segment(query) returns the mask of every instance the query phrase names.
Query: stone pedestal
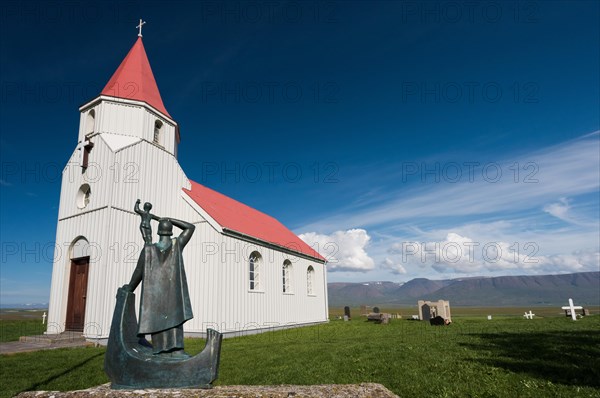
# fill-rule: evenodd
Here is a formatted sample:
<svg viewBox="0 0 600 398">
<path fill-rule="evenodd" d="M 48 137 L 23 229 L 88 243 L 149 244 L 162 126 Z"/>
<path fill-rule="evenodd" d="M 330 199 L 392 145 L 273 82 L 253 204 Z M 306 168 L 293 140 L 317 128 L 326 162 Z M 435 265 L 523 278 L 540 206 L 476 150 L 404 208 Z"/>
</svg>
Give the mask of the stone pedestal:
<svg viewBox="0 0 600 398">
<path fill-rule="evenodd" d="M 111 390 L 109 383 L 85 390 L 65 392 L 34 391 L 21 393 L 16 397 L 23 398 L 118 398 L 157 398 L 161 397 L 184 398 L 190 397 L 207 398 L 254 398 L 258 397 L 269 398 L 286 398 L 290 397 L 301 398 L 399 398 L 382 385 L 374 383 L 368 383 L 341 385 L 319 385 L 305 386 L 291 385 L 269 386 L 217 386 L 209 390 L 193 389 L 156 389 L 134 390 Z"/>
</svg>

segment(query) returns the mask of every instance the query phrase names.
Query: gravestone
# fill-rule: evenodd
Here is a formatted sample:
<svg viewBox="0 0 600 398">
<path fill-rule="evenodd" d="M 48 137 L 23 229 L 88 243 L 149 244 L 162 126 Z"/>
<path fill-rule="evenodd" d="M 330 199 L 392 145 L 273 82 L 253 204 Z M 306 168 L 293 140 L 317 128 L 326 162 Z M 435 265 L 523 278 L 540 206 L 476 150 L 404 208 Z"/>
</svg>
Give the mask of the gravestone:
<svg viewBox="0 0 600 398">
<path fill-rule="evenodd" d="M 351 318 L 350 308 L 349 306 L 345 306 L 344 309 L 344 315 L 345 319 L 347 317 L 349 321 Z"/>
<path fill-rule="evenodd" d="M 579 309 L 583 309 L 583 307 L 574 305 L 572 298 L 569 298 L 568 303 L 569 301 L 569 306 L 563 306 L 562 309 L 565 310 L 566 317 L 570 315 L 574 322 L 577 318 L 576 311 L 574 310 Z"/>
<path fill-rule="evenodd" d="M 535 315 L 535 313 L 534 315 L 530 309 L 529 313 L 525 312 L 524 315 L 524 316 L 526 319 L 530 319 L 531 321 Z"/>
<path fill-rule="evenodd" d="M 431 313 L 430 306 L 427 304 L 423 304 L 422 308 L 422 312 L 423 318 L 422 320 L 427 321 L 431 319 Z"/>
<path fill-rule="evenodd" d="M 388 324 L 391 318 L 391 314 L 387 313 L 369 313 L 367 317 L 367 321 L 372 321 L 379 324 Z"/>
</svg>

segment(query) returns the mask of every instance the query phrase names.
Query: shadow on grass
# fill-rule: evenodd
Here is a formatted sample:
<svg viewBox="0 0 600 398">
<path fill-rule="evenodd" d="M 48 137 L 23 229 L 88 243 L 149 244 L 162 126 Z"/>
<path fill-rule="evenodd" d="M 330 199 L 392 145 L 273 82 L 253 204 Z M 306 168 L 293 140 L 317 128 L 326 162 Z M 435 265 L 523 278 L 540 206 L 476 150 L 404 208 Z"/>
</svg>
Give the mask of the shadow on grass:
<svg viewBox="0 0 600 398">
<path fill-rule="evenodd" d="M 600 387 L 600 331 L 553 331 L 551 332 L 521 333 L 494 333 L 472 334 L 471 336 L 478 338 L 480 342 L 464 343 L 460 344 L 474 350 L 488 351 L 492 358 L 482 358 L 476 359 L 488 366 L 503 368 L 516 373 L 524 373 L 559 384 L 595 387 Z"/>
<path fill-rule="evenodd" d="M 32 384 L 24 389 L 20 391 L 15 395 L 17 395 L 22 392 L 29 391 L 35 391 L 40 387 L 52 382 L 69 373 L 85 366 L 85 365 L 98 357 L 102 356 L 106 353 L 101 352 L 94 355 L 72 366 L 57 374 L 51 376 L 42 381 Z"/>
</svg>

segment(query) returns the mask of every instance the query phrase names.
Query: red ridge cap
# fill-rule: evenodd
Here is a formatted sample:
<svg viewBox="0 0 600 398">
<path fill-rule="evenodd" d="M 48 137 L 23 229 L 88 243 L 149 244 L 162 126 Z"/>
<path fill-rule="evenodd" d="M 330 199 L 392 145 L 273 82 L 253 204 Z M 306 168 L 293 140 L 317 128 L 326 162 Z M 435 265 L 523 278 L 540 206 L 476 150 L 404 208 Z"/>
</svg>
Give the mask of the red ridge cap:
<svg viewBox="0 0 600 398">
<path fill-rule="evenodd" d="M 192 190 L 182 189 L 223 228 L 246 235 L 270 243 L 286 248 L 294 252 L 308 256 L 320 261 L 326 261 L 326 259 L 277 220 L 270 216 L 218 192 L 190 180 Z"/>
<path fill-rule="evenodd" d="M 102 95 L 145 102 L 158 110 L 162 113 L 171 118 L 163 103 L 141 38 L 140 36 L 135 43 L 101 92 Z"/>
</svg>

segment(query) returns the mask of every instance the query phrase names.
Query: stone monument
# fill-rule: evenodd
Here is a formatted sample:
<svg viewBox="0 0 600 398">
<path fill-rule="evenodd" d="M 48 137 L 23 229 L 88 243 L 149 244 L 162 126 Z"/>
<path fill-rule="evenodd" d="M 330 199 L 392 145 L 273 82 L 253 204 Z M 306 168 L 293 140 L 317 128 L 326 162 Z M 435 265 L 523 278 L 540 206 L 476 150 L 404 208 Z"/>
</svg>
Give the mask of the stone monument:
<svg viewBox="0 0 600 398">
<path fill-rule="evenodd" d="M 193 317 L 184 266 L 182 252 L 195 230 L 194 225 L 174 218 L 160 218 L 150 214 L 151 204 L 147 203 L 140 212 L 138 199 L 134 209 L 142 218 L 140 229 L 145 243 L 138 260 L 137 265 L 129 283 L 118 289 L 116 302 L 105 358 L 105 371 L 111 381 L 113 389 L 166 388 L 209 388 L 218 375 L 222 333 L 207 328 L 207 341 L 202 352 L 192 357 L 184 351 L 183 324 Z M 150 219 L 159 220 L 158 228 L 159 242 L 151 243 Z M 135 290 L 141 282 L 142 286 L 138 323 L 135 312 Z M 183 231 L 176 238 L 172 238 L 174 225 Z M 150 334 L 152 344 L 144 338 Z"/>
<path fill-rule="evenodd" d="M 347 321 L 351 319 L 351 315 L 350 308 L 349 306 L 345 306 L 344 309 L 344 320 Z"/>
</svg>

